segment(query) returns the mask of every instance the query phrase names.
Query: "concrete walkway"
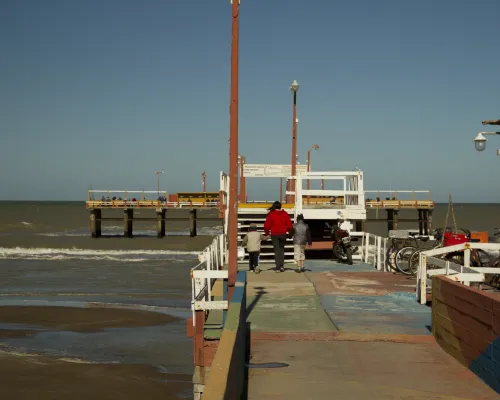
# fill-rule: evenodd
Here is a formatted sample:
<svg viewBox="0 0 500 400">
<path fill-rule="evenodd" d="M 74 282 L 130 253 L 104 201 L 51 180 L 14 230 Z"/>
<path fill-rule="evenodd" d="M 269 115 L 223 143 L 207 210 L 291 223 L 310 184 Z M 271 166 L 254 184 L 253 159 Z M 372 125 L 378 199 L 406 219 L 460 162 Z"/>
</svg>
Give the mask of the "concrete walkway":
<svg viewBox="0 0 500 400">
<path fill-rule="evenodd" d="M 499 395 L 484 384 L 471 372 L 446 353 L 436 344 L 430 332 L 431 308 L 417 304 L 414 295 L 414 280 L 405 276 L 379 272 L 366 265 L 345 266 L 328 261 L 309 261 L 306 266 L 309 270 L 302 274 L 288 270 L 284 273 L 263 270 L 260 274 L 248 274 L 247 297 L 248 320 L 251 327 L 252 355 L 249 373 L 249 400 L 279 399 L 296 400 L 347 399 L 351 400 L 368 399 L 499 399 Z"/>
</svg>

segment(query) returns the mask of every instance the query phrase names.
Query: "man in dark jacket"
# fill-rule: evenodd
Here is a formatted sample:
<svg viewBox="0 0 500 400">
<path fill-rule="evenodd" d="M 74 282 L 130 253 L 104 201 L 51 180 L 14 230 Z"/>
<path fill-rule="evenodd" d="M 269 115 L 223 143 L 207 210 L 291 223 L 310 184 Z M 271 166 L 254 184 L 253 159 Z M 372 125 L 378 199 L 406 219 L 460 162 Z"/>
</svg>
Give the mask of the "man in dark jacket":
<svg viewBox="0 0 500 400">
<path fill-rule="evenodd" d="M 312 239 L 310 229 L 308 225 L 304 222 L 304 218 L 302 214 L 297 215 L 297 223 L 293 224 L 292 231 L 293 235 L 294 253 L 294 258 L 297 264 L 298 268 L 295 272 L 304 272 L 305 250 L 306 244 L 310 246 L 312 245 Z"/>
</svg>

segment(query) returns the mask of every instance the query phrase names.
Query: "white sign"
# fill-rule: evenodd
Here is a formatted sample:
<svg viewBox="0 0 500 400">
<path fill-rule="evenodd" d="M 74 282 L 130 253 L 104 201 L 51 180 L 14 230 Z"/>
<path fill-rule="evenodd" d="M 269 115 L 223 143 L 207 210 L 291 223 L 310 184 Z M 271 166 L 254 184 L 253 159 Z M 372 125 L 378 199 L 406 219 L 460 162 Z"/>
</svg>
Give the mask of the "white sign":
<svg viewBox="0 0 500 400">
<path fill-rule="evenodd" d="M 281 177 L 285 178 L 291 176 L 291 165 L 276 165 L 254 164 L 244 164 L 243 169 L 243 177 Z M 307 165 L 296 165 L 296 171 L 297 175 L 307 172 Z"/>
</svg>

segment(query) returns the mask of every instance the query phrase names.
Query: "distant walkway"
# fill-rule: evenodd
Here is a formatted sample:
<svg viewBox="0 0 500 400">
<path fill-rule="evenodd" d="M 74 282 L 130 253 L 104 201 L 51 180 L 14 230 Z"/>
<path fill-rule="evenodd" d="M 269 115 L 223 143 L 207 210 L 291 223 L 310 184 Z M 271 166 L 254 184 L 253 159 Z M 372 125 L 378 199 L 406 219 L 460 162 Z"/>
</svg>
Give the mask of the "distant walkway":
<svg viewBox="0 0 500 400">
<path fill-rule="evenodd" d="M 468 399 L 499 399 L 498 395 L 483 383 L 471 372 L 446 353 L 435 343 L 430 331 L 431 309 L 416 303 L 414 296 L 414 280 L 405 276 L 379 272 L 365 265 L 345 266 L 326 261 L 307 261 L 306 268 L 312 269 L 304 274 L 287 271 L 283 274 L 264 270 L 260 275 L 248 274 L 247 295 L 248 320 L 251 325 L 252 353 L 251 363 L 254 367 L 249 369 L 249 400 L 283 399 L 292 400 L 353 399 L 430 399 L 437 400 Z M 285 363 L 289 366 L 269 365 L 258 365 L 266 363 Z"/>
</svg>

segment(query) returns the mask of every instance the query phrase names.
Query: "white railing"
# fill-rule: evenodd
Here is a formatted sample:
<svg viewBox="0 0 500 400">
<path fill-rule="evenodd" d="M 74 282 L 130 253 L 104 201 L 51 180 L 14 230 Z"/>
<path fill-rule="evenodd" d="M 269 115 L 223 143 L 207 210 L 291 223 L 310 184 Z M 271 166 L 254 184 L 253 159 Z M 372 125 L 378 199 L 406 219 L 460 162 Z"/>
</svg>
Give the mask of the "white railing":
<svg viewBox="0 0 500 400">
<path fill-rule="evenodd" d="M 427 300 L 427 279 L 436 275 L 444 275 L 453 280 L 468 285 L 472 282 L 483 282 L 485 278 L 484 273 L 495 274 L 500 273 L 500 268 L 495 268 L 475 267 L 470 265 L 471 249 L 480 249 L 486 252 L 500 252 L 500 243 L 464 243 L 456 245 L 424 251 L 420 253 L 419 264 L 417 276 L 416 293 L 417 301 L 421 304 L 425 304 Z M 464 251 L 464 265 L 462 265 L 436 257 L 455 252 L 461 252 Z M 439 268 L 428 269 L 429 264 Z"/>
<path fill-rule="evenodd" d="M 212 300 L 212 289 L 214 284 L 217 279 L 228 279 L 228 270 L 221 270 L 226 262 L 226 250 L 227 246 L 226 237 L 223 233 L 214 238 L 212 244 L 205 248 L 198 258 L 200 263 L 191 270 L 193 324 L 195 323 L 194 312 L 198 310 L 228 309 L 228 300 Z"/>
<path fill-rule="evenodd" d="M 111 207 L 118 207 L 123 208 L 124 206 L 131 207 L 135 207 L 156 206 L 159 208 L 177 208 L 204 207 L 215 207 L 219 206 L 219 202 L 215 201 L 199 202 L 191 202 L 193 203 L 178 201 L 180 202 L 176 202 L 153 200 L 137 200 L 133 201 L 129 200 L 91 200 L 86 202 L 88 206 Z"/>
<path fill-rule="evenodd" d="M 362 235 L 362 260 L 367 264 L 374 266 L 377 270 L 382 271 L 389 271 L 389 269 L 386 261 L 387 247 L 387 240 L 389 239 L 383 237 L 366 232 L 351 232 L 351 235 L 357 234 Z"/>
</svg>

